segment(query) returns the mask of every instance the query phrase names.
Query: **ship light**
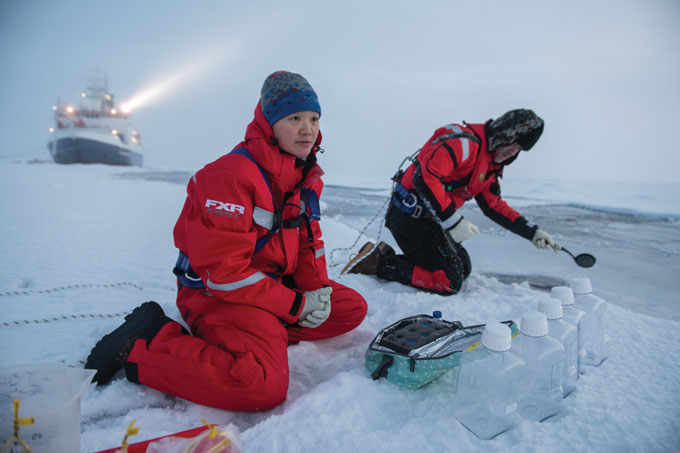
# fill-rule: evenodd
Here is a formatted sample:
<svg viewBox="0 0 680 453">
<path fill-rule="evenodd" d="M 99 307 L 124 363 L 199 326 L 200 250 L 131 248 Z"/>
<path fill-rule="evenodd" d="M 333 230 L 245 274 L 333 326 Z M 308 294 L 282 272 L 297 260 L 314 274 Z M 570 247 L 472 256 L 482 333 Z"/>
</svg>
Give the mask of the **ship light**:
<svg viewBox="0 0 680 453">
<path fill-rule="evenodd" d="M 112 133 L 113 135 L 117 135 L 118 133 L 118 131 L 114 129 L 113 128 Z"/>
<path fill-rule="evenodd" d="M 137 144 L 138 142 L 138 141 L 137 137 L 133 136 L 132 135 L 131 139 L 133 143 Z"/>
<path fill-rule="evenodd" d="M 105 95 L 105 99 L 109 101 L 111 100 L 111 96 L 107 94 Z"/>
<path fill-rule="evenodd" d="M 74 108 L 72 106 L 68 106 L 66 109 L 66 110 L 68 113 L 72 113 L 74 112 Z"/>
<path fill-rule="evenodd" d="M 112 115 L 116 115 L 117 114 L 117 110 L 115 109 L 111 109 L 110 112 Z"/>
<path fill-rule="evenodd" d="M 50 127 L 52 128 L 49 128 L 49 132 L 52 133 L 54 132 L 54 128 Z"/>
<path fill-rule="evenodd" d="M 130 111 L 130 106 L 127 104 L 122 104 L 121 107 L 122 112 L 126 113 Z"/>
<path fill-rule="evenodd" d="M 192 61 L 184 62 L 181 70 L 174 70 L 165 78 L 157 81 L 153 84 L 144 88 L 125 103 L 125 107 L 123 107 L 123 112 L 127 113 L 154 101 L 161 96 L 167 93 L 182 87 L 182 86 L 203 75 L 217 63 L 221 63 L 225 52 L 230 46 L 225 45 L 220 48 L 215 49 L 199 57 Z"/>
<path fill-rule="evenodd" d="M 86 93 L 84 92 L 82 92 L 81 95 L 84 99 L 86 97 Z"/>
<path fill-rule="evenodd" d="M 52 110 L 55 111 L 57 111 L 57 106 L 52 106 Z"/>
</svg>

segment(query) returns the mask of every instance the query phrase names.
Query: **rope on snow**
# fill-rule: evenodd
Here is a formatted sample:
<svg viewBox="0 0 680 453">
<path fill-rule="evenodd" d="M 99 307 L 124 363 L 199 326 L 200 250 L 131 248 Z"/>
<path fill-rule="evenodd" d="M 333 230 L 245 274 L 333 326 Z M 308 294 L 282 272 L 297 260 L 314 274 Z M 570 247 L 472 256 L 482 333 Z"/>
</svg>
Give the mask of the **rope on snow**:
<svg viewBox="0 0 680 453">
<path fill-rule="evenodd" d="M 410 162 L 416 162 L 416 157 L 421 150 L 420 148 L 409 156 L 405 157 L 401 163 L 392 179 L 393 183 L 391 192 L 377 213 L 361 231 L 351 246 L 344 248 L 336 248 L 330 251 L 330 268 L 337 267 L 340 263 L 334 263 L 333 254 L 337 251 L 343 251 L 352 250 L 356 245 L 364 233 L 368 228 L 378 217 L 389 203 L 391 199 L 394 188 L 398 180 L 401 170 L 405 163 Z M 375 244 L 371 251 L 379 244 L 382 231 L 384 224 L 384 217 L 383 217 Z M 357 264 L 370 254 L 370 252 L 356 263 Z"/>
<path fill-rule="evenodd" d="M 144 288 L 130 282 L 119 282 L 121 283 L 105 284 L 82 284 L 68 285 L 50 289 L 42 290 L 32 290 L 28 289 L 11 291 L 0 293 L 0 297 L 4 296 L 17 295 L 43 294 L 52 293 L 69 289 L 84 288 L 91 288 L 95 287 L 100 288 L 107 288 L 125 286 L 129 286 L 141 290 Z"/>
<path fill-rule="evenodd" d="M 122 282 L 110 284 L 79 284 L 69 285 L 43 290 L 19 290 L 0 293 L 0 296 L 42 294 L 52 293 L 69 289 L 86 288 L 109 288 L 127 286 L 142 290 L 142 286 L 129 282 Z M 42 319 L 13 321 L 5 322 L 0 323 L 3 326 L 7 326 L 33 324 L 48 323 L 61 320 L 92 318 L 112 318 L 124 316 L 130 312 L 118 312 L 120 313 L 102 314 L 75 314 L 50 317 Z"/>
<path fill-rule="evenodd" d="M 391 193 L 374 216 L 358 234 L 353 244 L 348 247 L 340 248 L 335 248 L 331 250 L 330 255 L 330 262 L 329 267 L 334 268 L 342 263 L 335 263 L 333 256 L 336 251 L 352 251 L 366 231 L 375 221 L 383 212 L 385 208 L 389 203 L 391 199 Z M 379 243 L 384 224 L 384 213 L 383 216 L 378 233 L 374 248 Z"/>
<path fill-rule="evenodd" d="M 0 323 L 3 326 L 23 325 L 28 324 L 33 324 L 48 323 L 61 320 L 77 319 L 88 318 L 110 318 L 121 317 L 131 312 L 118 312 L 120 313 L 102 314 L 78 314 L 66 315 L 58 316 L 35 320 L 27 320 L 4 322 Z"/>
</svg>

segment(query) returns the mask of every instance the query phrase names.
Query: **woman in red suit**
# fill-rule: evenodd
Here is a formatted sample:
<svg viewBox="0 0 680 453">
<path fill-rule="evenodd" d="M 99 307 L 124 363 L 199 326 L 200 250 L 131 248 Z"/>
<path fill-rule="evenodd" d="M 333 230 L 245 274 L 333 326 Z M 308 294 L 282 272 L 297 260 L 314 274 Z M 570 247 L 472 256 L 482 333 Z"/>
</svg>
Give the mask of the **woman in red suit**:
<svg viewBox="0 0 680 453">
<path fill-rule="evenodd" d="M 244 140 L 231 152 L 208 164 L 189 180 L 185 204 L 174 229 L 174 240 L 180 254 L 174 271 L 178 278 L 177 306 L 192 333 L 185 331 L 180 324 L 167 318 L 158 304 L 148 301 L 128 315 L 124 324 L 101 340 L 91 352 L 85 368 L 98 369 L 95 381 L 103 385 L 122 367 L 128 379 L 200 404 L 231 410 L 252 411 L 269 409 L 285 401 L 289 383 L 287 346 L 291 343 L 329 338 L 352 330 L 363 321 L 367 309 L 365 299 L 355 291 L 329 279 L 319 221 L 319 198 L 321 194 L 323 172 L 316 161 L 321 139 L 319 124 L 321 110 L 316 93 L 303 76 L 279 70 L 265 80 L 252 122 L 248 125 Z"/>
</svg>

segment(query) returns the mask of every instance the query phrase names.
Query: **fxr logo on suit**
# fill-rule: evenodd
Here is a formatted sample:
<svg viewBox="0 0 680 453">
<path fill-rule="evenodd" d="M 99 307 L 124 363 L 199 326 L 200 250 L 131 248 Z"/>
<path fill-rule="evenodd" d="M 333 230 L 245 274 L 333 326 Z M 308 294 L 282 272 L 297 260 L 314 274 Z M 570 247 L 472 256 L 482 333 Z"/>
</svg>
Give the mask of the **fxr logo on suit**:
<svg viewBox="0 0 680 453">
<path fill-rule="evenodd" d="M 208 199 L 206 202 L 205 206 L 207 209 L 207 213 L 214 214 L 231 217 L 232 216 L 237 216 L 240 214 L 244 214 L 245 210 L 243 206 L 232 203 L 224 202 Z"/>
</svg>

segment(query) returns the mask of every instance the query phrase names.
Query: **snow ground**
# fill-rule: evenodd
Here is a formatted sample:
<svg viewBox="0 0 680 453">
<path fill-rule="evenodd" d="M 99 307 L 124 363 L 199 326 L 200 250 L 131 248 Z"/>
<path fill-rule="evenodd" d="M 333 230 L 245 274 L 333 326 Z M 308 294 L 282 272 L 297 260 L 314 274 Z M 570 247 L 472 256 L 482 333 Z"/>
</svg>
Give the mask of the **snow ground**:
<svg viewBox="0 0 680 453">
<path fill-rule="evenodd" d="M 141 429 L 134 442 L 199 426 L 201 417 L 218 424 L 234 423 L 241 431 L 245 452 L 386 451 L 509 451 L 677 451 L 680 447 L 680 315 L 677 296 L 680 292 L 680 185 L 617 185 L 597 183 L 509 181 L 503 184 L 505 199 L 575 253 L 590 252 L 599 259 L 594 269 L 580 270 L 566 254 L 540 251 L 485 219 L 474 205 L 464 208 L 464 215 L 480 226 L 482 233 L 466 243 L 475 269 L 459 295 L 448 297 L 426 294 L 401 285 L 359 275 L 338 276 L 349 250 L 334 251 L 331 276 L 362 293 L 369 303 L 368 317 L 357 330 L 337 338 L 290 347 L 291 381 L 287 402 L 268 412 L 249 414 L 207 408 L 119 379 L 100 389 L 91 384 L 83 398 L 81 451 L 89 452 L 118 446 L 132 418 Z M 95 341 L 119 325 L 122 317 L 65 319 L 46 323 L 13 324 L 17 321 L 75 314 L 101 314 L 127 312 L 145 300 L 157 300 L 173 319 L 181 319 L 174 304 L 175 284 L 170 271 L 177 255 L 172 242 L 172 228 L 184 201 L 186 173 L 180 171 L 40 163 L 0 162 L 1 183 L 0 254 L 3 258 L 0 276 L 0 368 L 19 364 L 60 362 L 81 367 Z M 597 293 L 609 301 L 607 327 L 612 347 L 610 358 L 599 368 L 590 368 L 580 381 L 578 390 L 565 400 L 566 414 L 541 424 L 527 421 L 492 441 L 479 441 L 452 417 L 453 387 L 448 375 L 417 391 L 403 389 L 385 381 L 372 381 L 364 366 L 363 353 L 378 330 L 405 316 L 441 310 L 446 318 L 468 324 L 518 318 L 546 294 L 529 282 L 559 282 L 577 275 L 589 276 Z M 327 252 L 351 246 L 362 228 L 379 209 L 388 191 L 328 186 L 323 197 L 324 216 L 322 222 Z M 367 238 L 377 238 L 379 221 L 366 231 Z M 395 245 L 389 233 L 383 230 L 381 238 Z"/>
</svg>

